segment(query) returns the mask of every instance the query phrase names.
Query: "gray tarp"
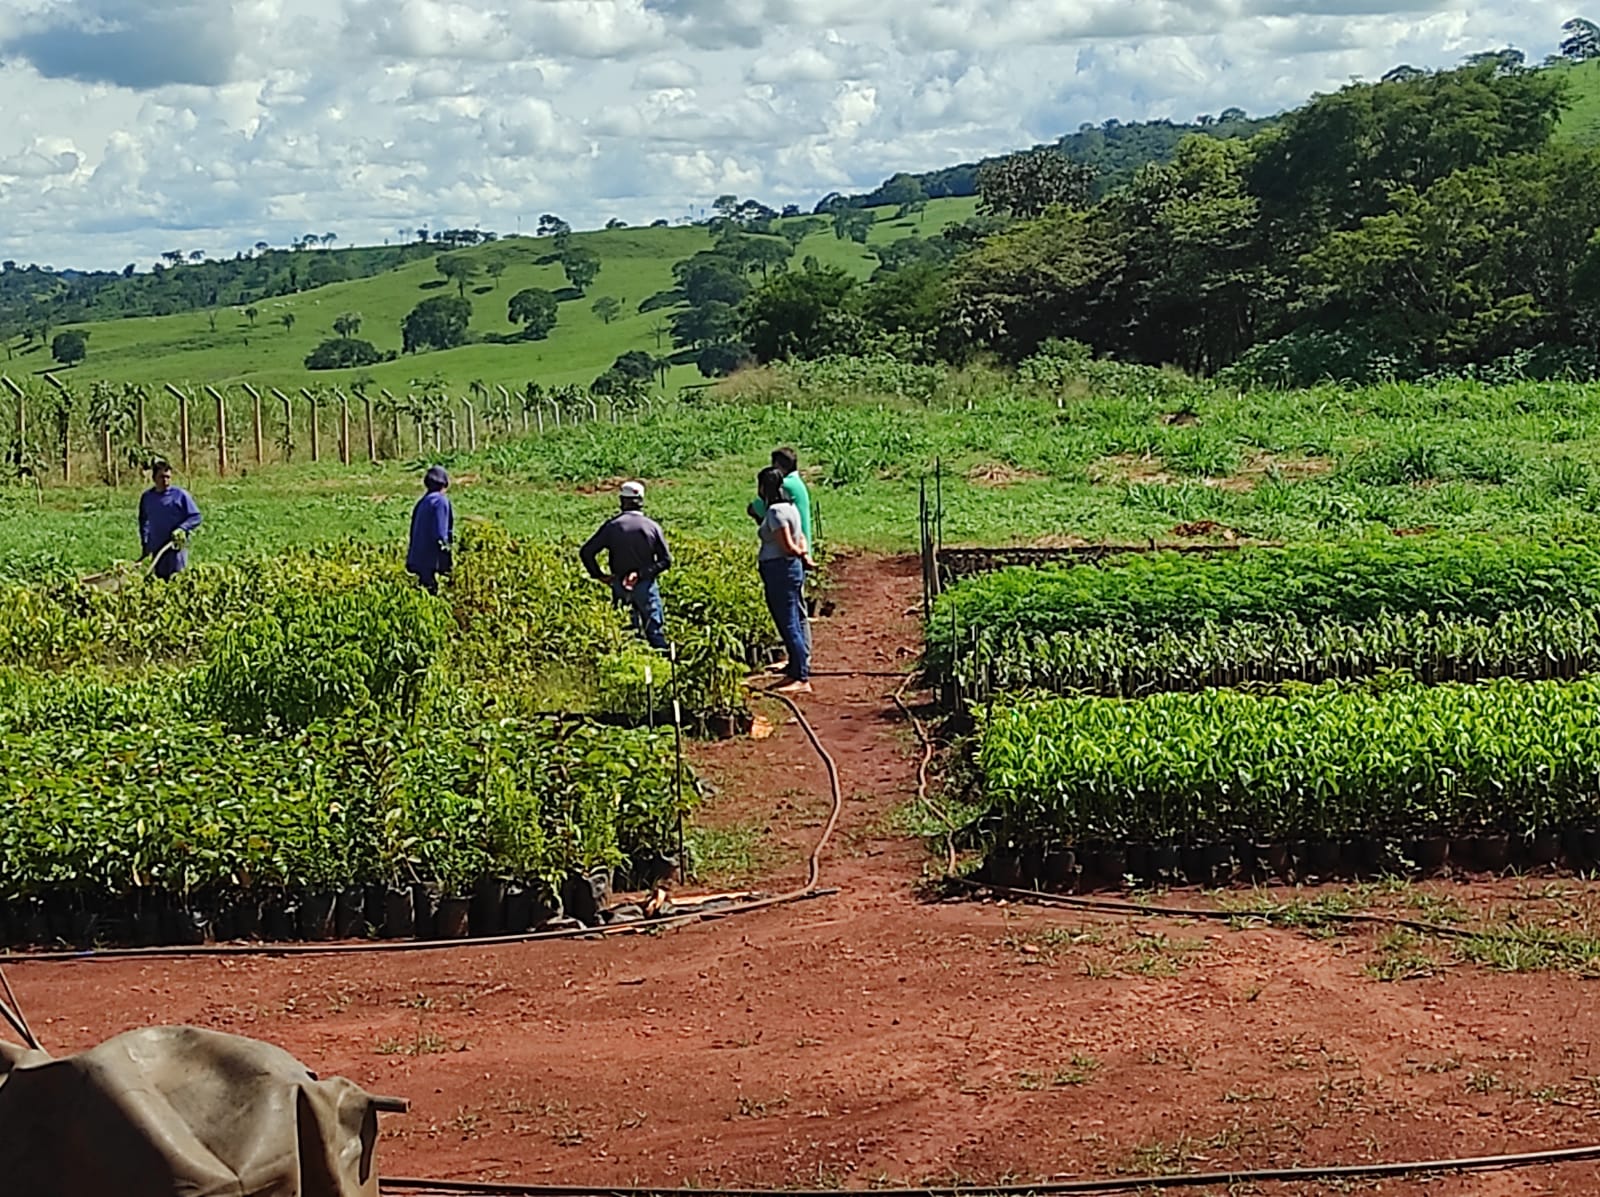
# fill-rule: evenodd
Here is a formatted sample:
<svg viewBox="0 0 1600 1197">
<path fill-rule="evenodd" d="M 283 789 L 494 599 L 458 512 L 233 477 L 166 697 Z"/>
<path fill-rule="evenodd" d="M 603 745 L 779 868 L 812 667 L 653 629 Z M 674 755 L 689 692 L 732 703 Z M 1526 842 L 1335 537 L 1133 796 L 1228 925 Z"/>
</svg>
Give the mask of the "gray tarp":
<svg viewBox="0 0 1600 1197">
<path fill-rule="evenodd" d="M 11 1197 L 376 1197 L 378 1190 L 374 1153 L 378 1109 L 401 1109 L 401 1103 L 372 1097 L 345 1078 L 321 1081 L 287 1053 L 266 1043 L 189 1027 L 140 1029 L 117 1037 L 89 1051 L 60 1060 L 0 1041 L 0 1194 Z"/>
</svg>

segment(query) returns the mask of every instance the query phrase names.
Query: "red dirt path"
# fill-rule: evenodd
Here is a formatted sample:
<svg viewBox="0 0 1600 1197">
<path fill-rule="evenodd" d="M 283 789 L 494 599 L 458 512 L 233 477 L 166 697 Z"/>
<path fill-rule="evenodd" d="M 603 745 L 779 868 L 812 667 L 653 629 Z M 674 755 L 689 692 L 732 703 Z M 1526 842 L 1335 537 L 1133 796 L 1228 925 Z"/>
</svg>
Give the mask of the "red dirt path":
<svg viewBox="0 0 1600 1197">
<path fill-rule="evenodd" d="M 805 710 L 841 768 L 846 809 L 822 875 L 841 894 L 741 919 L 634 939 L 507 946 L 422 955 L 21 965 L 9 971 L 48 1048 L 73 1051 L 139 1024 L 184 1022 L 269 1039 L 323 1073 L 348 1075 L 375 1092 L 411 1097 L 412 1114 L 386 1117 L 379 1162 L 387 1174 L 538 1182 L 867 1186 L 875 1182 L 1026 1180 L 1168 1170 L 1426 1158 L 1550 1148 L 1600 1140 L 1600 1022 L 1591 1011 L 1595 986 L 1564 973 L 1505 974 L 1458 962 L 1421 979 L 1384 984 L 1363 972 L 1378 956 L 1375 932 L 1320 939 L 1293 931 L 1109 918 L 985 903 L 925 904 L 915 890 L 927 856 L 886 818 L 913 790 L 912 740 L 887 699 L 893 678 L 820 678 Z M 780 857 L 768 887 L 796 878 L 827 809 L 825 774 L 792 724 L 768 739 L 702 747 L 696 763 L 721 786 L 705 818 L 731 824 L 761 820 Z M 819 671 L 908 669 L 920 587 L 915 560 L 851 558 L 838 570 L 838 615 L 816 627 Z M 1277 1193 L 1575 1194 L 1600 1192 L 1600 1166 L 1584 1164 L 1514 1173 L 1349 1185 L 1266 1186 Z M 1442 886 L 1461 901 L 1528 897 L 1526 887 Z M 1595 887 L 1567 880 L 1552 900 L 1587 909 Z"/>
</svg>

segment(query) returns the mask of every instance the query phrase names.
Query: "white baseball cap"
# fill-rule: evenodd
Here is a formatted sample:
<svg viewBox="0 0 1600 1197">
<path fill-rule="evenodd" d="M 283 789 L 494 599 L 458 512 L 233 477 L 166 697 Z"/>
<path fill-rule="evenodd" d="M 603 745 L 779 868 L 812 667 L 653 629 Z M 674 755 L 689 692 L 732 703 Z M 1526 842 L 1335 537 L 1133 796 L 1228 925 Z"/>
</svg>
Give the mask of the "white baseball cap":
<svg viewBox="0 0 1600 1197">
<path fill-rule="evenodd" d="M 643 483 L 636 481 L 629 481 L 622 484 L 620 491 L 620 498 L 627 500 L 643 500 L 645 496 L 645 489 Z"/>
</svg>

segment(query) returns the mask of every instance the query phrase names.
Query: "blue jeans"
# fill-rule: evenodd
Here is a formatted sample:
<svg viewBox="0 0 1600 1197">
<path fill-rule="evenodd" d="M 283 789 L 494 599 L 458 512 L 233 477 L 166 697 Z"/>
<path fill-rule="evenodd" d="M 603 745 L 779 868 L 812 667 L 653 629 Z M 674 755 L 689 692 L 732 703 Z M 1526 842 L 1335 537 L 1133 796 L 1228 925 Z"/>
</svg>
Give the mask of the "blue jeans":
<svg viewBox="0 0 1600 1197">
<path fill-rule="evenodd" d="M 615 605 L 629 607 L 632 625 L 653 648 L 665 651 L 668 647 L 664 632 L 664 610 L 657 581 L 653 579 L 649 582 L 637 584 L 631 592 L 624 590 L 620 583 L 613 584 L 613 597 Z"/>
<path fill-rule="evenodd" d="M 804 568 L 799 558 L 784 558 L 758 562 L 768 607 L 788 654 L 787 675 L 796 680 L 810 680 L 811 639 L 804 598 Z"/>
</svg>

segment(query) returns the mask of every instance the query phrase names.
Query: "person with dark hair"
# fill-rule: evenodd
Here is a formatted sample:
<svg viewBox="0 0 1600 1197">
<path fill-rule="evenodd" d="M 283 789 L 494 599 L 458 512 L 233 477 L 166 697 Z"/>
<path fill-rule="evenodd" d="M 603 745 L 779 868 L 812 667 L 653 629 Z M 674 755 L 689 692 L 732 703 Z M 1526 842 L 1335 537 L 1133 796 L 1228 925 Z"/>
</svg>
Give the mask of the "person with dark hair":
<svg viewBox="0 0 1600 1197">
<path fill-rule="evenodd" d="M 789 658 L 783 672 L 788 681 L 777 688 L 779 693 L 811 693 L 810 672 L 811 641 L 804 595 L 805 569 L 815 568 L 796 504 L 785 489 L 782 468 L 774 466 L 762 470 L 757 477 L 757 489 L 765 511 L 759 527 L 760 545 L 758 564 L 767 604 Z"/>
<path fill-rule="evenodd" d="M 153 558 L 151 573 L 159 579 L 168 580 L 187 566 L 186 537 L 202 523 L 202 516 L 194 500 L 185 490 L 172 484 L 172 467 L 165 459 L 158 459 L 151 464 L 152 486 L 142 494 L 139 505 L 138 520 L 142 559 Z"/>
<path fill-rule="evenodd" d="M 412 515 L 406 565 L 407 571 L 415 576 L 422 587 L 431 593 L 438 594 L 438 576 L 450 574 L 453 566 L 453 507 L 446 493 L 449 486 L 449 476 L 443 467 L 431 466 L 424 475 L 425 493 L 415 506 Z"/>
<path fill-rule="evenodd" d="M 628 606 L 634 627 L 654 649 L 665 651 L 668 647 L 664 632 L 664 612 L 657 579 L 672 566 L 672 558 L 661 527 L 643 513 L 645 489 L 642 483 L 630 480 L 620 487 L 620 512 L 606 521 L 580 549 L 580 559 L 590 577 L 610 585 L 615 606 Z M 601 570 L 598 558 L 602 550 L 608 554 L 609 572 Z"/>
<path fill-rule="evenodd" d="M 783 474 L 783 491 L 796 508 L 808 547 L 812 545 L 812 509 L 807 487 L 799 472 L 797 451 L 791 447 L 785 446 L 772 450 L 771 465 Z M 759 496 L 747 507 L 747 513 L 758 524 L 764 519 L 767 509 L 767 503 Z"/>
</svg>

